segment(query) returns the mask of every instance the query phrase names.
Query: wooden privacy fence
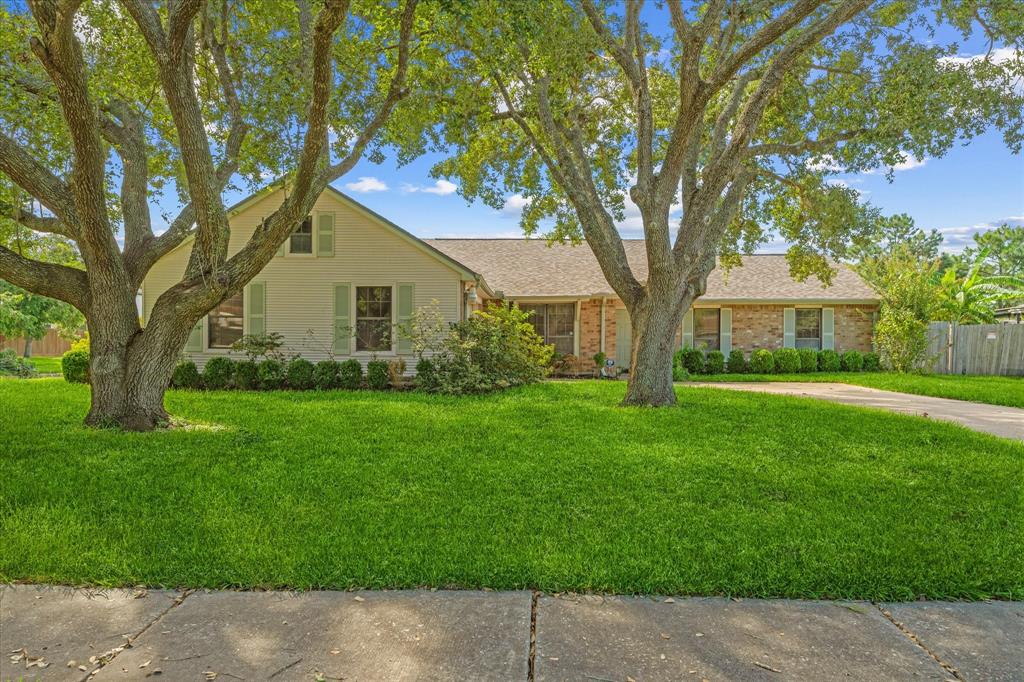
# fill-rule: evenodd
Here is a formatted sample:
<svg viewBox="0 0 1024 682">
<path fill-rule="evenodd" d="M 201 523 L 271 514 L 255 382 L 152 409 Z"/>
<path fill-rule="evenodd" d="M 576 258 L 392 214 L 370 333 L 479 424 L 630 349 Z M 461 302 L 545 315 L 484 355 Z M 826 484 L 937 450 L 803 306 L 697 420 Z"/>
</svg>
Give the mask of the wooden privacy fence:
<svg viewBox="0 0 1024 682">
<path fill-rule="evenodd" d="M 66 351 L 70 349 L 71 341 L 60 337 L 55 329 L 50 329 L 42 339 L 34 340 L 31 347 L 31 355 L 42 357 L 63 355 Z M 0 350 L 13 349 L 20 355 L 24 355 L 25 338 L 6 338 L 0 334 Z"/>
<path fill-rule="evenodd" d="M 928 358 L 934 358 L 933 371 L 943 374 L 963 374 L 1024 376 L 1024 324 L 994 324 L 962 325 L 944 322 L 934 322 L 929 325 L 928 334 L 929 347 Z"/>
</svg>

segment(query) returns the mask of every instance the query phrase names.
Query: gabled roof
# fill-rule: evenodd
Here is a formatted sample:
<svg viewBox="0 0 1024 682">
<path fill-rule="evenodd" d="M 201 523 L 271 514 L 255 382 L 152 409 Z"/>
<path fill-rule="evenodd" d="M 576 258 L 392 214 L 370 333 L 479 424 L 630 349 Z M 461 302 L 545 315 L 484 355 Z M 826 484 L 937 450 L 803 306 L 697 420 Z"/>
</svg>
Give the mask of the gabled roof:
<svg viewBox="0 0 1024 682">
<path fill-rule="evenodd" d="M 492 288 L 510 298 L 584 298 L 616 295 L 604 277 L 593 253 L 586 243 L 576 246 L 561 244 L 550 245 L 543 239 L 433 239 L 426 242 L 484 275 Z M 798 302 L 875 303 L 879 298 L 857 273 L 844 264 L 834 263 L 836 270 L 831 286 L 826 287 L 814 276 L 800 283 L 791 277 L 785 255 L 755 255 L 743 257 L 743 264 L 728 271 L 716 268 L 708 278 L 708 288 L 701 302 Z M 648 273 L 644 240 L 623 240 L 628 262 L 637 278 L 644 282 Z"/>
</svg>

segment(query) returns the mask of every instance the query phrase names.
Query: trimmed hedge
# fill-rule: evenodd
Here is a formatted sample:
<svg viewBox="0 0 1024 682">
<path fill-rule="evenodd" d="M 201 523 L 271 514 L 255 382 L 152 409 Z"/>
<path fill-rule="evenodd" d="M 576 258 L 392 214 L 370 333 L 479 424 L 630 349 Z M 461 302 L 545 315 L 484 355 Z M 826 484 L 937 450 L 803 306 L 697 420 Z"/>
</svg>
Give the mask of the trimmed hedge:
<svg viewBox="0 0 1024 682">
<path fill-rule="evenodd" d="M 699 374 L 704 373 L 706 364 L 704 352 L 696 348 L 687 347 L 677 351 L 677 355 L 681 358 L 682 367 L 692 374 Z"/>
<path fill-rule="evenodd" d="M 841 362 L 843 370 L 850 372 L 860 372 L 863 368 L 864 361 L 863 356 L 859 351 L 854 350 L 850 350 L 843 353 L 841 357 Z"/>
<path fill-rule="evenodd" d="M 881 370 L 880 355 L 874 352 L 869 352 L 864 354 L 863 359 L 863 371 L 870 372 L 876 372 Z"/>
<path fill-rule="evenodd" d="M 198 389 L 202 387 L 202 379 L 195 363 L 189 359 L 178 363 L 173 371 L 170 384 L 172 387 L 180 389 Z"/>
<path fill-rule="evenodd" d="M 775 370 L 777 373 L 788 374 L 800 372 L 801 366 L 801 359 L 798 352 L 795 348 L 782 348 L 775 350 L 773 354 L 774 358 Z"/>
<path fill-rule="evenodd" d="M 833 350 L 821 350 L 818 355 L 818 365 L 820 371 L 833 373 L 841 371 L 842 367 L 839 354 Z"/>
<path fill-rule="evenodd" d="M 362 367 L 359 361 L 354 359 L 350 359 L 341 363 L 339 373 L 339 384 L 341 388 L 348 389 L 359 389 L 362 382 Z"/>
<path fill-rule="evenodd" d="M 390 385 L 388 366 L 388 362 L 381 360 L 371 360 L 367 365 L 367 373 L 366 378 L 368 387 L 374 390 L 386 390 Z"/>
<path fill-rule="evenodd" d="M 65 380 L 70 383 L 89 383 L 89 371 L 90 355 L 88 350 L 78 349 L 73 349 L 65 353 L 62 357 L 61 364 L 62 373 Z"/>
<path fill-rule="evenodd" d="M 739 349 L 734 349 L 730 351 L 727 364 L 729 373 L 745 373 L 747 370 L 747 363 L 743 351 Z"/>
<path fill-rule="evenodd" d="M 800 362 L 800 372 L 806 373 L 818 371 L 818 353 L 816 350 L 808 348 L 798 349 L 798 351 Z"/>
<path fill-rule="evenodd" d="M 757 374 L 765 374 L 772 373 L 775 368 L 775 359 L 770 350 L 764 349 L 757 349 L 752 353 L 749 364 L 749 372 Z"/>
<path fill-rule="evenodd" d="M 203 383 L 207 389 L 218 390 L 229 388 L 232 384 L 233 377 L 235 369 L 235 364 L 230 358 L 224 357 L 215 357 L 207 361 L 203 371 Z"/>
<path fill-rule="evenodd" d="M 257 371 L 260 388 L 267 390 L 276 390 L 282 388 L 285 382 L 287 374 L 285 365 L 279 360 L 268 358 L 257 364 Z"/>
<path fill-rule="evenodd" d="M 257 363 L 251 360 L 244 360 L 235 363 L 234 380 L 235 387 L 244 390 L 255 390 L 259 388 L 259 376 Z"/>
<path fill-rule="evenodd" d="M 719 374 L 725 371 L 725 355 L 719 350 L 713 350 L 708 352 L 705 361 L 705 372 L 708 374 Z"/>
<path fill-rule="evenodd" d="M 308 390 L 314 388 L 314 365 L 309 361 L 302 358 L 295 358 L 288 363 L 286 371 L 286 380 L 289 387 L 298 390 Z"/>
<path fill-rule="evenodd" d="M 321 390 L 328 390 L 337 388 L 339 385 L 339 379 L 340 365 L 337 361 L 331 360 L 325 360 L 317 363 L 313 370 L 312 381 L 316 389 Z"/>
</svg>

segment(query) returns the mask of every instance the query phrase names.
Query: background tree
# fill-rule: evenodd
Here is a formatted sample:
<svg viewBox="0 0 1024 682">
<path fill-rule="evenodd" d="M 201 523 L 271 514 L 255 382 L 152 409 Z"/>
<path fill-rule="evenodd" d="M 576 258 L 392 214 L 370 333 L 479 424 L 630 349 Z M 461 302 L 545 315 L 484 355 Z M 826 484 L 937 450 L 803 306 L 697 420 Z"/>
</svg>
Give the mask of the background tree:
<svg viewBox="0 0 1024 682">
<path fill-rule="evenodd" d="M 10 217 L 35 232 L 63 236 L 77 245 L 84 269 L 37 259 L 0 244 L 0 277 L 18 287 L 69 303 L 84 314 L 90 332 L 92 401 L 86 423 L 146 430 L 167 419 L 162 397 L 178 356 L 195 321 L 257 274 L 308 212 L 325 185 L 347 172 L 367 152 L 389 143 L 415 151 L 418 109 L 409 83 L 418 81 L 439 57 L 417 37 L 430 20 L 417 11 L 417 1 L 326 0 L 322 3 L 224 0 L 121 1 L 29 0 L 27 12 L 15 4 L 0 5 L 0 194 L 11 200 Z M 228 255 L 229 224 L 223 198 L 226 189 L 246 178 L 250 184 L 287 172 L 287 198 L 237 254 Z M 195 238 L 184 278 L 158 298 L 145 328 L 141 328 L 134 298 L 153 262 L 190 237 Z M 166 192 L 176 192 L 178 210 L 162 217 L 154 204 Z"/>
<path fill-rule="evenodd" d="M 998 124 L 1012 149 L 1019 149 L 1022 132 L 1021 60 L 953 60 L 959 45 L 938 43 L 931 31 L 937 24 L 949 24 L 966 37 L 980 27 L 997 43 L 1020 47 L 1019 3 L 840 0 L 771 2 L 712 0 L 697 3 L 667 2 L 668 31 L 651 30 L 642 0 L 626 0 L 625 5 L 597 0 L 485 0 L 467 5 L 451 30 L 457 50 L 450 57 L 461 75 L 444 110 L 445 132 L 439 143 L 456 147 L 455 156 L 434 168 L 438 175 L 458 177 L 463 195 L 500 207 L 510 191 L 527 201 L 521 224 L 528 235 L 544 228 L 549 239 L 587 240 L 607 280 L 630 312 L 633 345 L 626 404 L 667 405 L 676 401 L 670 378 L 673 340 L 685 311 L 703 292 L 717 256 L 727 266 L 774 235 L 794 244 L 787 254 L 794 276 L 831 278 L 830 258 L 842 257 L 856 235 L 870 234 L 878 213 L 859 204 L 857 192 L 828 180 L 828 174 L 891 167 L 909 157 L 941 156 L 958 140 Z M 646 242 L 648 276 L 642 282 L 627 261 L 617 226 L 629 202 L 638 208 Z"/>
<path fill-rule="evenodd" d="M 989 261 L 989 253 L 984 249 L 974 255 L 974 261 L 968 264 L 966 273 L 961 277 L 958 273 L 958 267 L 954 265 L 946 269 L 939 280 L 939 299 L 934 319 L 962 324 L 979 324 L 995 322 L 995 310 L 1003 302 L 1024 297 L 1024 277 L 1004 275 L 985 275 L 984 271 Z"/>
</svg>

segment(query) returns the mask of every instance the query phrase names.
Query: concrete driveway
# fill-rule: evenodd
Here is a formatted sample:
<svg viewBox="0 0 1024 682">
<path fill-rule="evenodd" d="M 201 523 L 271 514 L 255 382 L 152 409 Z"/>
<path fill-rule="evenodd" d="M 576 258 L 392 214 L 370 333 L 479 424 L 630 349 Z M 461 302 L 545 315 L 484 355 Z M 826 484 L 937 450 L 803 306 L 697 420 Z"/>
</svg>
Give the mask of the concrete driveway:
<svg viewBox="0 0 1024 682">
<path fill-rule="evenodd" d="M 1016 440 L 1024 440 L 1024 409 L 879 390 L 872 388 L 836 383 L 786 382 L 691 382 L 682 385 L 688 385 L 816 398 L 846 404 L 884 409 L 895 412 L 954 422 L 974 430 Z"/>
</svg>

